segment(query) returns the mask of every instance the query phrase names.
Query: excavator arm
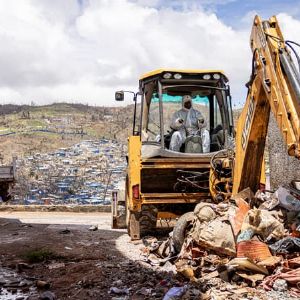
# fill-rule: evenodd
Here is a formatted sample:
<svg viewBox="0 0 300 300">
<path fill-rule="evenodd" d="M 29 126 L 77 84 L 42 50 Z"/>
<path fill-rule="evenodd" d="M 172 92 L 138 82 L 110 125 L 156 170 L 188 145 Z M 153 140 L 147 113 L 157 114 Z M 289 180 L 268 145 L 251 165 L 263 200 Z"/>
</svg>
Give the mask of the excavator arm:
<svg viewBox="0 0 300 300">
<path fill-rule="evenodd" d="M 237 123 L 236 134 L 236 147 L 233 171 L 233 186 L 232 193 L 234 194 L 248 187 L 255 192 L 259 187 L 266 139 L 270 113 L 272 111 L 287 147 L 287 153 L 299 159 L 300 157 L 300 78 L 299 71 L 294 64 L 289 50 L 279 27 L 276 17 L 273 17 L 266 21 L 262 21 L 260 17 L 256 16 L 254 22 L 251 34 L 251 46 L 253 54 L 252 68 L 252 72 L 250 80 L 248 84 L 248 93 L 245 105 Z"/>
</svg>

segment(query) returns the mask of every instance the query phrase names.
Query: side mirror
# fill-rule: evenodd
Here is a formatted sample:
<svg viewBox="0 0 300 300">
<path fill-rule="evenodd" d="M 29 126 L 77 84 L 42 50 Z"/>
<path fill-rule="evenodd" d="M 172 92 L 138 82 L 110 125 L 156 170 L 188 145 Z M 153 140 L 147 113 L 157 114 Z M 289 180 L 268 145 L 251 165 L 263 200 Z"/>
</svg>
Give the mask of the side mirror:
<svg viewBox="0 0 300 300">
<path fill-rule="evenodd" d="M 124 101 L 124 92 L 122 91 L 118 91 L 116 92 L 115 93 L 115 100 L 118 101 Z"/>
</svg>

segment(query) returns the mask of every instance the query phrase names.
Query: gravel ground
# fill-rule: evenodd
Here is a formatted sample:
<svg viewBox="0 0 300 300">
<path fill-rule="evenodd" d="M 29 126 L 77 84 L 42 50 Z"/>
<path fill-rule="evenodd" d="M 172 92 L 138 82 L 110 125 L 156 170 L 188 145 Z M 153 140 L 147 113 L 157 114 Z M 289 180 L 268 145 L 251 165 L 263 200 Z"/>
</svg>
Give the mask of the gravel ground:
<svg viewBox="0 0 300 300">
<path fill-rule="evenodd" d="M 268 131 L 268 145 L 270 156 L 270 180 L 271 188 L 276 189 L 280 185 L 285 184 L 289 184 L 293 180 L 300 179 L 300 160 L 294 158 L 287 155 L 287 148 L 284 142 L 274 117 L 271 113 Z"/>
</svg>

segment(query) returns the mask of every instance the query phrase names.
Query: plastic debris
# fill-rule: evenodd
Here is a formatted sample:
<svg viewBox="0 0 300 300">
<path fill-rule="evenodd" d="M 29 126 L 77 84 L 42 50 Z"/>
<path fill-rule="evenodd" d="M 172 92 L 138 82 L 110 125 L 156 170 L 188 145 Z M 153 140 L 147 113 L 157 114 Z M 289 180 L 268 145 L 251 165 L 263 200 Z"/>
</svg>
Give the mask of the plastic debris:
<svg viewBox="0 0 300 300">
<path fill-rule="evenodd" d="M 43 292 L 40 297 L 40 300 L 55 300 L 57 299 L 55 294 L 50 291 L 45 291 L 47 292 Z"/>
<path fill-rule="evenodd" d="M 300 200 L 293 196 L 288 189 L 283 187 L 279 187 L 275 193 L 276 198 L 278 198 L 280 206 L 290 211 L 300 211 Z"/>
<path fill-rule="evenodd" d="M 153 289 L 144 287 L 142 288 L 135 293 L 139 295 L 150 296 L 152 291 L 152 290 Z"/>
<path fill-rule="evenodd" d="M 129 294 L 129 289 L 127 288 L 121 288 L 115 287 L 111 287 L 109 291 L 111 294 L 124 295 L 122 294 L 127 295 Z"/>
<path fill-rule="evenodd" d="M 164 300 L 172 300 L 181 299 L 180 297 L 184 294 L 187 289 L 187 286 L 183 286 L 181 287 L 172 287 L 165 295 L 163 299 Z"/>
<path fill-rule="evenodd" d="M 247 241 L 251 239 L 254 235 L 255 234 L 254 229 L 249 228 L 245 230 L 240 233 L 237 238 L 237 243 L 239 243 L 243 241 Z"/>
<path fill-rule="evenodd" d="M 97 231 L 98 229 L 98 225 L 93 225 L 89 227 L 89 231 Z"/>
<path fill-rule="evenodd" d="M 285 254 L 295 252 L 300 252 L 300 238 L 290 237 L 285 237 L 279 241 L 269 246 L 269 247 L 273 253 L 274 254 L 282 253 Z"/>
</svg>

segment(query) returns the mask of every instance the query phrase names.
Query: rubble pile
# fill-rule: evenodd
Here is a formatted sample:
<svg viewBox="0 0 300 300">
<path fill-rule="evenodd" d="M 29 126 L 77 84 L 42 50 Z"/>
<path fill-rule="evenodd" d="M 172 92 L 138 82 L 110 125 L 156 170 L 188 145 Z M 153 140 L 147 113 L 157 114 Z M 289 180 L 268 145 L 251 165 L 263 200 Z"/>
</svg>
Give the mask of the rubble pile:
<svg viewBox="0 0 300 300">
<path fill-rule="evenodd" d="M 246 189 L 229 200 L 221 203 L 200 203 L 195 207 L 194 212 L 185 214 L 179 218 L 168 240 L 162 241 L 149 237 L 144 240 L 145 247 L 142 249 L 142 253 L 148 263 L 164 270 L 178 274 L 189 280 L 188 284 L 183 280 L 182 284 L 176 287 L 176 293 L 170 292 L 170 297 L 166 295 L 164 299 L 288 299 L 299 299 L 300 295 L 300 191 L 293 188 L 280 187 L 275 193 L 258 191 L 254 197 L 250 189 Z M 185 296 L 193 290 L 199 291 L 198 297 Z"/>
<path fill-rule="evenodd" d="M 101 139 L 97 141 L 87 140 L 74 145 L 69 148 L 62 148 L 50 153 L 36 153 L 32 156 L 29 156 L 17 161 L 17 182 L 13 191 L 14 199 L 13 203 L 22 204 L 106 204 L 110 204 L 112 191 L 118 189 L 118 185 L 125 177 L 125 172 L 126 164 L 124 151 L 122 143 L 112 140 Z"/>
</svg>

